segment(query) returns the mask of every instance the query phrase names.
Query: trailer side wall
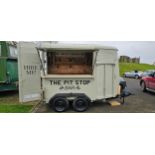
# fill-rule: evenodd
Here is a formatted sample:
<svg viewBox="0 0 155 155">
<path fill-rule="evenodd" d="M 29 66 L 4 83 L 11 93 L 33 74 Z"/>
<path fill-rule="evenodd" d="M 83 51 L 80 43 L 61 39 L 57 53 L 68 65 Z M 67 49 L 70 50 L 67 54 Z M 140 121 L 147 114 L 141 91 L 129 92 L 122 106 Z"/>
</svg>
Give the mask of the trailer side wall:
<svg viewBox="0 0 155 155">
<path fill-rule="evenodd" d="M 93 74 L 91 75 L 83 75 L 85 74 L 79 75 L 81 74 L 75 75 L 62 75 L 56 74 L 58 75 L 52 75 L 44 76 L 42 81 L 44 83 L 42 84 L 44 93 L 45 101 L 48 103 L 51 98 L 52 97 L 56 94 L 71 94 L 76 93 L 74 94 L 82 93 L 88 96 L 92 101 L 96 100 L 109 98 L 118 96 L 117 95 L 118 81 L 118 65 L 117 52 L 113 50 L 101 50 L 97 51 L 94 51 L 94 55 L 93 60 L 95 63 L 93 67 Z"/>
</svg>

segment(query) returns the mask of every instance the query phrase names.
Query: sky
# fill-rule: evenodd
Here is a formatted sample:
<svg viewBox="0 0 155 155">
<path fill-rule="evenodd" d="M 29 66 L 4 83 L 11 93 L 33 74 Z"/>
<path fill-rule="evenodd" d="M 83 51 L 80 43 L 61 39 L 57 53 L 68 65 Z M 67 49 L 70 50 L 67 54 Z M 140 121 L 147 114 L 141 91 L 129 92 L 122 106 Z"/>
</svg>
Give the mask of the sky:
<svg viewBox="0 0 155 155">
<path fill-rule="evenodd" d="M 132 57 L 140 57 L 141 61 L 141 63 L 145 63 L 152 64 L 155 62 L 155 41 L 102 41 L 94 42 L 96 41 L 92 42 L 88 41 L 83 42 L 79 41 L 76 41 L 71 43 L 88 43 L 101 44 L 109 46 L 113 46 L 117 48 L 118 48 L 119 52 L 118 50 L 119 57 L 121 55 L 126 55 Z"/>
</svg>

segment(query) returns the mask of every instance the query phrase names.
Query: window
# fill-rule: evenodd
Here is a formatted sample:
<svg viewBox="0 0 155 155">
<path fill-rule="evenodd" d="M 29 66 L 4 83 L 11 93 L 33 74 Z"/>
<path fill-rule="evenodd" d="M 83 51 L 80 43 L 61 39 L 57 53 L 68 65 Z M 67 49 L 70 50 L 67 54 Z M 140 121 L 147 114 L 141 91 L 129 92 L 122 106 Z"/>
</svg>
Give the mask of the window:
<svg viewBox="0 0 155 155">
<path fill-rule="evenodd" d="M 10 57 L 14 57 L 17 58 L 17 48 L 13 46 L 9 46 L 10 52 Z"/>
<path fill-rule="evenodd" d="M 93 53 L 90 51 L 69 51 L 71 52 L 65 51 L 59 51 L 55 52 L 49 52 L 47 53 L 48 61 L 48 74 L 92 74 L 92 65 Z"/>
</svg>

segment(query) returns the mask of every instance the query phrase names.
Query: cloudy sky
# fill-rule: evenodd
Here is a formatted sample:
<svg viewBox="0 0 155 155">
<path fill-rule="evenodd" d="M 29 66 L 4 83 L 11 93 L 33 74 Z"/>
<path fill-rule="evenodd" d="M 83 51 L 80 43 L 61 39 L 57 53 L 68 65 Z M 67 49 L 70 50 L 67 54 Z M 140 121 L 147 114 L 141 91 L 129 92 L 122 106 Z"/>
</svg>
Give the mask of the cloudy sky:
<svg viewBox="0 0 155 155">
<path fill-rule="evenodd" d="M 98 42 L 76 42 L 78 41 L 74 42 L 75 43 L 94 43 L 113 46 L 118 48 L 119 50 L 119 55 L 126 55 L 132 57 L 139 57 L 141 58 L 141 62 L 143 63 L 147 63 L 152 64 L 154 61 L 155 63 L 155 41 L 147 41 L 141 42 L 143 41 L 138 42 L 134 41 L 107 41 L 109 42 L 105 41 L 101 42 L 102 41 Z"/>
</svg>

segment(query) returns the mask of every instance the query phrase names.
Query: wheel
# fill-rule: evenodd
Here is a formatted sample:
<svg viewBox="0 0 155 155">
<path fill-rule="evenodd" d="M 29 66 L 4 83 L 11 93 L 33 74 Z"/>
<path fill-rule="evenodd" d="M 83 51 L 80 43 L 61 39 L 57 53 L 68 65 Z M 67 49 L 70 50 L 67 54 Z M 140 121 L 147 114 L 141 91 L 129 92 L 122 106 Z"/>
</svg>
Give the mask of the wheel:
<svg viewBox="0 0 155 155">
<path fill-rule="evenodd" d="M 89 101 L 86 97 L 80 97 L 76 98 L 73 102 L 73 108 L 75 111 L 82 112 L 87 110 L 89 106 L 90 102 Z"/>
<path fill-rule="evenodd" d="M 144 92 L 148 91 L 146 89 L 146 85 L 144 81 L 142 81 L 141 86 L 142 91 Z"/>
<path fill-rule="evenodd" d="M 52 107 L 54 111 L 59 112 L 63 112 L 67 110 L 69 106 L 69 102 L 66 98 L 62 97 L 55 97 L 57 98 L 53 99 L 51 105 L 52 103 Z"/>
<path fill-rule="evenodd" d="M 139 79 L 139 76 L 137 75 L 136 74 L 135 79 Z"/>
</svg>

